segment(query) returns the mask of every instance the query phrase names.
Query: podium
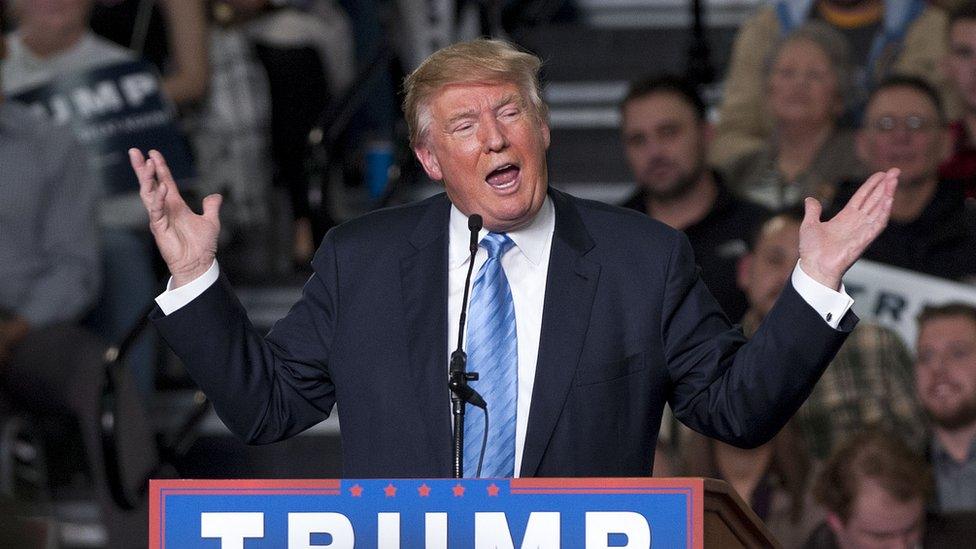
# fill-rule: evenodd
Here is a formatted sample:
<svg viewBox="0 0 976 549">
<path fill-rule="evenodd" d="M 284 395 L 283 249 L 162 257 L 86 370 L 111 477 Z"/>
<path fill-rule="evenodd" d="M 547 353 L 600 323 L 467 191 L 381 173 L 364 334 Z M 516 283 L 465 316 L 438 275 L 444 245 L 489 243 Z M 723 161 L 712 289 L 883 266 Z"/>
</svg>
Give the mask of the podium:
<svg viewBox="0 0 976 549">
<path fill-rule="evenodd" d="M 540 548 L 680 547 L 693 548 L 779 547 L 764 525 L 725 482 L 698 478 L 583 478 L 561 479 L 520 478 L 516 479 L 373 479 L 316 480 L 153 480 L 150 484 L 150 548 L 232 548 L 237 549 L 334 547 L 391 549 L 408 548 Z"/>
</svg>

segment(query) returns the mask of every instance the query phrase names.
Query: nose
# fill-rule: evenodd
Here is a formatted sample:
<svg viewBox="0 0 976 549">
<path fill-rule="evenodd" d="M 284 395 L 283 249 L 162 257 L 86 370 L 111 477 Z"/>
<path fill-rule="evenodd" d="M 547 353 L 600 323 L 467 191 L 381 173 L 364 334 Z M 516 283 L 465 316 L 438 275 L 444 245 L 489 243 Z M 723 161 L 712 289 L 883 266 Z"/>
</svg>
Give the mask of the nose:
<svg viewBox="0 0 976 549">
<path fill-rule="evenodd" d="M 493 117 L 486 117 L 486 120 L 480 124 L 481 141 L 485 152 L 498 152 L 505 149 L 509 143 L 503 126 L 500 121 Z"/>
</svg>

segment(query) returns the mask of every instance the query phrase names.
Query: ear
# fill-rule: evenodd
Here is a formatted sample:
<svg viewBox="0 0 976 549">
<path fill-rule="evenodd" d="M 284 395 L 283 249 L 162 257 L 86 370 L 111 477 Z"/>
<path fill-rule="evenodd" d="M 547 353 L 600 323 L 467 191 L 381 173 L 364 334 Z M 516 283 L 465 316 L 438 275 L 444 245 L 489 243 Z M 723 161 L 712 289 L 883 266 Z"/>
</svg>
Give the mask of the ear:
<svg viewBox="0 0 976 549">
<path fill-rule="evenodd" d="M 747 290 L 752 268 L 752 263 L 754 259 L 754 254 L 751 252 L 740 257 L 736 265 L 736 280 L 738 288 L 744 292 Z"/>
<path fill-rule="evenodd" d="M 541 123 L 541 130 L 544 143 L 546 151 L 549 148 L 551 139 L 550 132 L 550 128 L 547 120 L 543 120 Z"/>
<path fill-rule="evenodd" d="M 441 181 L 444 177 L 436 155 L 426 143 L 414 147 L 414 151 L 415 155 L 429 177 L 435 181 Z"/>
</svg>

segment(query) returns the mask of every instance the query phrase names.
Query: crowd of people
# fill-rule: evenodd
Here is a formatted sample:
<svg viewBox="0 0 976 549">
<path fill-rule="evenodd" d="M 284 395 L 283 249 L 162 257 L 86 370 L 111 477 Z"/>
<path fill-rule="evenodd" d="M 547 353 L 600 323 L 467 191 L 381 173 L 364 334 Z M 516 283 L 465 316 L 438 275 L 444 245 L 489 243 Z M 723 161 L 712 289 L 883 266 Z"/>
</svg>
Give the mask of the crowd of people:
<svg viewBox="0 0 976 549">
<path fill-rule="evenodd" d="M 221 247 L 235 252 L 220 267 L 244 278 L 271 256 L 276 187 L 289 198 L 287 269 L 305 269 L 332 220 L 307 165 L 307 135 L 351 88 L 357 67 L 372 55 L 377 24 L 373 2 L 234 0 L 9 0 L 0 3 L 4 39 L 0 43 L 0 369 L 0 411 L 55 416 L 80 427 L 83 470 L 101 508 L 112 546 L 126 547 L 145 537 L 145 508 L 120 509 L 107 484 L 98 422 L 107 344 L 125 338 L 166 281 L 137 192 L 110 192 L 88 172 L 88 152 L 69 133 L 9 98 L 77 73 L 141 58 L 157 66 L 162 91 L 175 108 L 197 168 L 190 195 L 222 194 Z M 731 321 L 740 324 L 747 339 L 756 332 L 796 273 L 805 197 L 817 197 L 827 218 L 847 204 L 868 174 L 896 167 L 901 171 L 887 226 L 863 255 L 868 260 L 964 284 L 976 283 L 976 2 L 926 2 L 922 0 L 780 0 L 760 7 L 738 30 L 720 104 L 712 111 L 691 82 L 660 73 L 633 83 L 620 104 L 622 148 L 636 184 L 635 193 L 622 204 L 683 232 L 690 242 L 703 281 Z M 753 450 L 734 447 L 664 419 L 654 475 L 716 477 L 729 482 L 786 547 L 969 546 L 976 539 L 976 303 L 954 301 L 929 305 L 917 319 L 917 341 L 904 341 L 894 330 L 863 320 L 850 334 L 803 405 L 773 440 Z M 160 465 L 149 415 L 159 361 L 157 341 L 147 332 L 132 349 L 124 376 L 112 382 L 127 404 L 124 459 L 129 484 L 139 484 Z M 357 122 L 367 130 L 345 136 L 361 148 L 394 138 L 393 121 L 384 114 L 396 92 L 388 88 L 371 94 Z M 401 54 L 409 71 L 433 50 Z M 63 426 L 47 434 L 55 455 L 66 431 Z M 216 198 L 202 204 L 216 216 Z"/>
<path fill-rule="evenodd" d="M 803 198 L 812 196 L 825 203 L 828 214 L 847 202 L 864 174 L 894 166 L 902 170 L 888 226 L 862 256 L 872 261 L 969 285 L 975 280 L 976 212 L 972 199 L 976 176 L 970 128 L 976 112 L 976 4 L 961 1 L 949 11 L 921 2 L 777 2 L 761 9 L 739 29 L 714 127 L 695 88 L 674 77 L 657 76 L 633 84 L 621 105 L 621 141 L 638 190 L 626 205 L 684 231 L 691 241 L 705 281 L 728 314 L 750 335 L 775 302 L 797 261 Z M 677 425 L 658 449 L 665 458 L 654 474 L 707 476 L 726 479 L 787 547 L 962 547 L 971 544 L 976 475 L 976 303 L 955 301 L 926 307 L 918 319 L 919 339 L 907 343 L 890 328 L 862 320 L 842 347 L 802 407 L 774 440 L 752 451 L 732 447 Z"/>
</svg>

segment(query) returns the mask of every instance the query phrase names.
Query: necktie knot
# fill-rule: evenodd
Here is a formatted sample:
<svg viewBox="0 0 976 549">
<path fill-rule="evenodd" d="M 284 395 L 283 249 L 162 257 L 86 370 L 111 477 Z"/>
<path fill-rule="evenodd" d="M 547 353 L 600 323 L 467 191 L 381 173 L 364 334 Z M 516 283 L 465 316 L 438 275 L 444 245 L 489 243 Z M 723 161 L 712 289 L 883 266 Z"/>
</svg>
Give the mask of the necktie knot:
<svg viewBox="0 0 976 549">
<path fill-rule="evenodd" d="M 504 233 L 494 233 L 490 232 L 480 241 L 480 245 L 485 248 L 488 254 L 489 258 L 498 259 L 508 251 L 515 243 Z"/>
</svg>

